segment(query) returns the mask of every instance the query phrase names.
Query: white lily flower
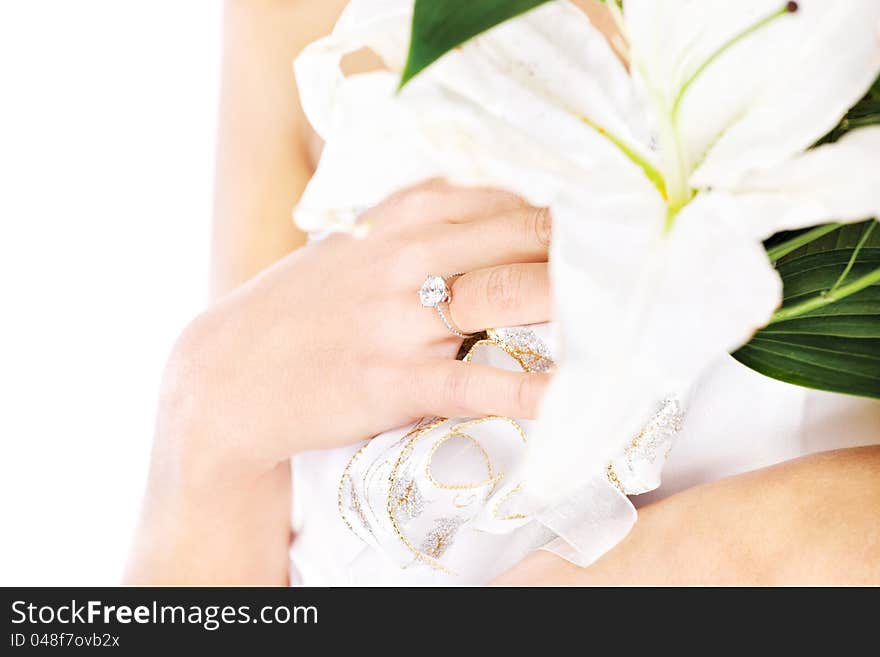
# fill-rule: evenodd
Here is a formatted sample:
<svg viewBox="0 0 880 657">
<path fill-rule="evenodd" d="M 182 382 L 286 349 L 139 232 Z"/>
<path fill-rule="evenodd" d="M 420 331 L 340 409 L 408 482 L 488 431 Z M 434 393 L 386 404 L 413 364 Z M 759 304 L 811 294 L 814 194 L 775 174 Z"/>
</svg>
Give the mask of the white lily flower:
<svg viewBox="0 0 880 657">
<path fill-rule="evenodd" d="M 832 221 L 856 221 L 880 215 L 880 128 L 854 130 L 838 143 L 809 150 L 862 97 L 880 72 L 880 0 L 803 0 L 799 3 L 765 0 L 628 0 L 618 17 L 629 46 L 628 69 L 586 17 L 567 0 L 550 3 L 495 28 L 446 56 L 397 95 L 413 10 L 413 0 L 353 0 L 333 34 L 308 48 L 295 66 L 306 114 L 327 144 L 319 168 L 295 215 L 305 230 L 351 229 L 358 213 L 403 187 L 440 176 L 458 184 L 503 187 L 553 211 L 554 235 L 551 258 L 556 318 L 562 350 L 560 367 L 544 405 L 539 433 L 531 441 L 527 480 L 531 494 L 547 502 L 560 500 L 618 453 L 667 393 L 686 389 L 713 360 L 747 342 L 781 303 L 781 283 L 761 244 L 777 231 Z M 344 78 L 338 69 L 342 56 L 365 46 L 381 54 L 390 71 Z"/>
</svg>

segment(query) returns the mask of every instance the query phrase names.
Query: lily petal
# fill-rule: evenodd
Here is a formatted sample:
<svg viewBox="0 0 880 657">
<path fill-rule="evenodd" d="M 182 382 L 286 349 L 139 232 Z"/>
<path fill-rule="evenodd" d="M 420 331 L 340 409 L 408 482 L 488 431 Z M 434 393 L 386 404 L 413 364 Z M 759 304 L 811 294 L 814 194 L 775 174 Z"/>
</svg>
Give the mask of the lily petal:
<svg viewBox="0 0 880 657">
<path fill-rule="evenodd" d="M 768 171 L 750 173 L 734 190 L 719 190 L 715 198 L 723 197 L 728 207 L 734 207 L 739 220 L 755 238 L 763 240 L 777 232 L 810 226 L 827 222 L 855 222 L 880 216 L 880 126 L 859 129 L 849 133 L 836 143 L 825 145 L 802 154 L 781 166 Z"/>
<path fill-rule="evenodd" d="M 605 38 L 579 9 L 567 0 L 544 5 L 512 21 L 499 25 L 443 58 L 425 74 L 432 82 L 463 96 L 481 107 L 495 118 L 523 130 L 554 151 L 587 170 L 616 161 L 619 169 L 631 169 L 634 174 L 643 176 L 645 171 L 633 166 L 632 158 L 655 168 L 657 157 L 651 150 L 646 109 L 636 95 L 629 74 Z M 629 158 L 622 149 L 630 151 Z"/>
<path fill-rule="evenodd" d="M 672 123 L 665 130 L 672 131 L 685 171 L 696 171 L 689 181 L 695 189 L 732 184 L 748 169 L 773 167 L 815 144 L 861 98 L 880 72 L 880 42 L 877 31 L 880 18 L 880 3 L 875 0 L 800 0 L 796 13 L 783 13 L 763 24 L 764 19 L 785 9 L 787 2 L 776 0 L 627 0 L 624 7 L 632 45 L 634 70 L 660 116 L 665 114 Z"/>
<path fill-rule="evenodd" d="M 864 95 L 880 74 L 880 3 L 875 0 L 848 0 L 842 3 L 823 0 L 801 0 L 797 14 L 784 17 L 768 27 L 763 39 L 768 49 L 762 52 L 750 38 L 744 42 L 749 56 L 729 59 L 728 70 L 719 70 L 702 80 L 702 91 L 694 94 L 693 102 L 681 119 L 683 127 L 704 119 L 704 114 L 725 98 L 714 95 L 721 86 L 734 87 L 748 83 L 745 77 L 755 75 L 760 81 L 732 124 L 723 132 L 691 179 L 693 187 L 702 188 L 730 184 L 750 170 L 777 166 L 809 148 L 836 126 L 845 113 Z"/>
<path fill-rule="evenodd" d="M 551 260 L 557 316 L 562 334 L 562 361 L 543 405 L 538 433 L 531 441 L 526 479 L 529 493 L 551 504 L 563 499 L 587 473 L 595 473 L 630 440 L 663 398 L 671 394 L 682 395 L 702 371 L 717 358 L 747 341 L 771 316 L 781 299 L 781 282 L 760 244 L 714 205 L 698 199 L 682 211 L 671 234 L 656 230 L 633 231 L 628 241 L 609 240 L 620 248 L 602 250 L 606 237 L 602 229 L 586 231 L 577 228 L 575 209 L 556 208 L 559 227 Z"/>
<path fill-rule="evenodd" d="M 393 193 L 428 179 L 442 178 L 459 185 L 497 187 L 516 192 L 535 205 L 546 207 L 565 185 L 572 185 L 582 172 L 521 132 L 490 118 L 478 107 L 441 89 L 415 81 L 405 97 L 396 95 L 397 76 L 388 72 L 350 77 L 337 89 L 331 135 L 327 140 L 317 171 L 309 183 L 294 214 L 297 223 L 304 231 L 352 230 L 360 213 L 376 205 Z"/>
<path fill-rule="evenodd" d="M 432 177 L 463 185 L 500 187 L 518 193 L 537 206 L 550 206 L 563 189 L 576 188 L 582 194 L 624 188 L 660 196 L 644 173 L 652 155 L 640 146 L 629 125 L 638 125 L 639 105 L 634 101 L 626 71 L 603 38 L 569 2 L 548 5 L 493 30 L 453 52 L 406 87 L 402 93 L 396 93 L 396 76 L 386 72 L 343 78 L 338 66 L 343 56 L 362 47 L 375 47 L 405 30 L 412 1 L 362 0 L 351 6 L 333 35 L 309 48 L 295 64 L 307 116 L 327 141 L 321 162 L 296 211 L 297 224 L 306 231 L 352 229 L 359 213 L 400 189 Z M 582 65 L 595 72 L 595 79 L 580 72 L 584 84 L 570 84 Z M 386 12 L 356 12 L 351 8 L 375 4 L 386 7 Z M 606 124 L 618 131 L 616 143 L 604 133 Z"/>
</svg>

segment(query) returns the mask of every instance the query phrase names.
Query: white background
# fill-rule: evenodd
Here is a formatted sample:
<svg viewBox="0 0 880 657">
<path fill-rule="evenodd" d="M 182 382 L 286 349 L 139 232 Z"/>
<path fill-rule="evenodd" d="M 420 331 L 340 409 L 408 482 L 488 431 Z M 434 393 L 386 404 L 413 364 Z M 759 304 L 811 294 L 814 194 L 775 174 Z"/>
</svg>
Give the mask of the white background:
<svg viewBox="0 0 880 657">
<path fill-rule="evenodd" d="M 114 584 L 119 582 L 139 505 L 151 439 L 154 408 L 162 365 L 175 336 L 206 300 L 213 149 L 219 72 L 221 0 L 0 0 L 0 584 Z"/>
</svg>

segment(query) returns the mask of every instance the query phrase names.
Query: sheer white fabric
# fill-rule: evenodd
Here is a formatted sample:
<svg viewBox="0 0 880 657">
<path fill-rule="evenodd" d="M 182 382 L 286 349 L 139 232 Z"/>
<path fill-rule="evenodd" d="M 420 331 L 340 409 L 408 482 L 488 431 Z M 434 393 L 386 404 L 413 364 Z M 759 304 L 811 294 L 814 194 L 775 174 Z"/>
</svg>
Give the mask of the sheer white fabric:
<svg viewBox="0 0 880 657">
<path fill-rule="evenodd" d="M 293 526 L 296 535 L 290 550 L 292 583 L 327 586 L 360 585 L 469 585 L 486 583 L 513 566 L 531 551 L 547 545 L 566 559 L 588 563 L 616 544 L 635 520 L 635 512 L 620 492 L 589 479 L 579 494 L 569 500 L 576 522 L 566 524 L 563 509 L 541 517 L 541 522 L 525 522 L 509 533 L 492 533 L 477 525 L 460 528 L 443 561 L 451 568 L 433 568 L 394 556 L 359 538 L 345 523 L 340 513 L 340 476 L 359 447 L 304 454 L 293 462 Z M 682 431 L 678 433 L 663 474 L 663 484 L 658 490 L 631 498 L 636 507 L 701 483 L 759 468 L 814 452 L 880 443 L 880 403 L 794 387 L 759 375 L 728 357 L 718 362 L 693 391 Z M 583 514 L 584 507 L 607 510 L 594 516 L 602 521 L 591 524 L 589 513 Z M 393 442 L 405 436 L 409 428 L 387 434 L 383 439 Z M 582 555 L 571 544 L 589 545 L 596 553 Z M 563 533 L 568 541 L 551 540 Z"/>
</svg>

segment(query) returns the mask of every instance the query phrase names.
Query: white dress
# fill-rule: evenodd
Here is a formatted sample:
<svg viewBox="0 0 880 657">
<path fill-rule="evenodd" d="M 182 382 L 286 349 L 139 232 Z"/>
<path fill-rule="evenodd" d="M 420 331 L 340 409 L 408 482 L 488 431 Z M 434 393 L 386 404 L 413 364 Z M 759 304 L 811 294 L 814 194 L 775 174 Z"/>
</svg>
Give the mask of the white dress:
<svg viewBox="0 0 880 657">
<path fill-rule="evenodd" d="M 880 402 L 803 389 L 767 378 L 726 357 L 707 372 L 691 393 L 683 428 L 677 434 L 663 470 L 663 484 L 655 491 L 630 498 L 637 507 L 694 486 L 817 452 L 880 443 Z M 315 586 L 382 585 L 476 585 L 488 582 L 520 561 L 524 555 L 551 540 L 544 528 L 528 522 L 512 533 L 496 534 L 465 527 L 458 534 L 455 572 L 417 564 L 405 564 L 394 555 L 370 545 L 342 518 L 341 476 L 361 445 L 348 448 L 303 454 L 293 461 L 293 540 L 290 551 L 291 583 Z M 407 435 L 406 428 L 385 435 L 391 441 Z M 599 551 L 604 551 L 626 533 L 622 531 Z"/>
</svg>

